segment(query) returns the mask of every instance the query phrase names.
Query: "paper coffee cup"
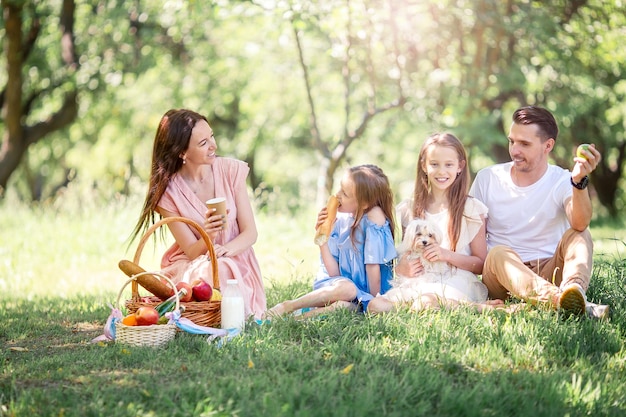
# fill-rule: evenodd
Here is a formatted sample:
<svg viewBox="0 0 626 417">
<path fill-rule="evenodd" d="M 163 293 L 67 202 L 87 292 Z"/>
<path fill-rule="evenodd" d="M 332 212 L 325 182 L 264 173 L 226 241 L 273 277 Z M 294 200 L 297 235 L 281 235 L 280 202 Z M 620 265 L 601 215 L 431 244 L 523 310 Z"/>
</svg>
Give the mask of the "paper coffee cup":
<svg viewBox="0 0 626 417">
<path fill-rule="evenodd" d="M 227 216 L 226 203 L 226 199 L 223 197 L 218 197 L 206 201 L 206 205 L 209 210 L 209 216 L 220 215 L 224 215 L 224 226 L 226 226 Z M 213 209 L 217 209 L 213 212 L 211 210 Z"/>
</svg>

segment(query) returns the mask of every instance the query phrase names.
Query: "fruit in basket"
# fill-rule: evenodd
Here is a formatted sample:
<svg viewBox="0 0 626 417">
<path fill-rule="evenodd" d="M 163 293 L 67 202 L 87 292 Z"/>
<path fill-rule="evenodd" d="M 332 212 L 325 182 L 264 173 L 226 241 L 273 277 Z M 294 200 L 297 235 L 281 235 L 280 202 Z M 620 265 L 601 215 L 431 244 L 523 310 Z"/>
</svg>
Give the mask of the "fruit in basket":
<svg viewBox="0 0 626 417">
<path fill-rule="evenodd" d="M 217 289 L 213 289 L 213 293 L 210 300 L 211 302 L 216 301 L 221 301 L 222 299 L 222 297 L 221 292 Z"/>
<path fill-rule="evenodd" d="M 182 288 L 185 288 L 187 292 L 184 296 L 180 297 L 179 301 L 182 302 L 187 302 L 192 301 L 193 298 L 192 287 L 189 283 L 180 281 L 176 284 L 176 288 L 179 292 Z"/>
<path fill-rule="evenodd" d="M 157 323 L 159 318 L 159 314 L 155 308 L 150 306 L 140 306 L 135 313 L 137 325 L 141 326 L 145 326 L 152 325 Z"/>
<path fill-rule="evenodd" d="M 193 298 L 197 301 L 210 301 L 213 291 L 212 287 L 206 281 L 198 279 L 192 284 L 192 288 Z"/>
<path fill-rule="evenodd" d="M 136 326 L 137 324 L 137 322 L 135 314 L 129 314 L 122 319 L 122 324 L 129 326 Z"/>
</svg>

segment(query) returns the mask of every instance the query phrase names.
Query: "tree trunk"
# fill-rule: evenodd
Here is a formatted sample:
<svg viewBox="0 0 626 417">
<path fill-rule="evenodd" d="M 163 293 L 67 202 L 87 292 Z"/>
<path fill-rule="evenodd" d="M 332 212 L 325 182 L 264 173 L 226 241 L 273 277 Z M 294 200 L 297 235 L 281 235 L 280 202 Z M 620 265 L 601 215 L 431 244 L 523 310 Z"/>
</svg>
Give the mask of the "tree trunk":
<svg viewBox="0 0 626 417">
<path fill-rule="evenodd" d="M 24 130 L 21 123 L 22 117 L 22 70 L 23 58 L 21 50 L 22 42 L 22 5 L 14 4 L 10 2 L 2 2 L 5 22 L 5 43 L 7 63 L 7 82 L 4 97 L 2 112 L 5 116 L 4 121 L 6 127 L 0 148 L 0 196 L 6 188 L 9 178 L 18 166 L 27 148 L 24 139 Z"/>
<path fill-rule="evenodd" d="M 0 198 L 5 190 L 11 176 L 21 163 L 28 148 L 49 134 L 72 124 L 78 114 L 78 95 L 76 89 L 67 93 L 60 108 L 47 118 L 31 126 L 24 125 L 31 110 L 32 103 L 42 97 L 43 91 L 30 91 L 31 99 L 25 103 L 24 98 L 22 71 L 27 56 L 39 33 L 37 18 L 33 18 L 33 26 L 25 40 L 23 38 L 23 2 L 2 2 L 5 25 L 5 43 L 7 67 L 7 83 L 2 95 L 2 111 L 6 128 L 0 148 Z M 73 33 L 75 4 L 74 0 L 64 0 L 61 17 L 61 54 L 68 73 L 72 74 L 78 65 L 74 48 L 74 38 Z"/>
</svg>

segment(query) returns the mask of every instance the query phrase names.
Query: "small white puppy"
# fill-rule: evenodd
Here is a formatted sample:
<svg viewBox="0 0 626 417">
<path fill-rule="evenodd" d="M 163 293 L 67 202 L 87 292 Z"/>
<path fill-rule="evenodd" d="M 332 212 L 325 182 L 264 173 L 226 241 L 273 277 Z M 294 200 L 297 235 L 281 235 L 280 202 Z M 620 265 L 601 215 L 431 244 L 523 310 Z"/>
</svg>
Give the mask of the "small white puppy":
<svg viewBox="0 0 626 417">
<path fill-rule="evenodd" d="M 424 269 L 424 274 L 433 273 L 443 273 L 448 269 L 445 262 L 432 262 L 426 259 L 423 255 L 424 249 L 429 245 L 435 243 L 441 243 L 442 238 L 442 234 L 439 228 L 434 223 L 419 219 L 413 219 L 406 227 L 403 240 L 397 249 L 399 259 L 406 253 L 409 260 L 415 259 L 419 259 Z"/>
<path fill-rule="evenodd" d="M 437 308 L 445 304 L 455 305 L 461 302 L 483 302 L 487 297 L 487 289 L 472 272 L 460 269 L 444 261 L 431 262 L 423 257 L 424 250 L 429 244 L 442 242 L 442 235 L 439 229 L 433 224 L 423 220 L 413 220 L 407 225 L 402 243 L 398 246 L 397 250 L 399 257 L 406 256 L 410 259 L 420 259 L 425 271 L 417 277 L 405 277 L 397 275 L 395 279 L 391 281 L 392 288 L 381 296 L 394 303 L 410 303 L 412 309 L 420 311 L 426 308 Z"/>
<path fill-rule="evenodd" d="M 451 269 L 447 262 L 441 261 L 432 262 L 428 260 L 423 256 L 424 250 L 429 244 L 441 242 L 442 236 L 440 229 L 434 224 L 425 220 L 419 219 L 414 219 L 406 227 L 403 240 L 397 249 L 399 259 L 406 254 L 408 259 L 419 259 L 424 269 L 424 273 L 414 278 L 402 276 L 397 274 L 391 283 L 392 287 L 383 297 L 395 302 L 405 302 L 419 300 L 421 293 L 433 283 L 442 282 L 443 279 L 450 274 Z M 439 284 L 436 284 L 437 289 Z"/>
</svg>

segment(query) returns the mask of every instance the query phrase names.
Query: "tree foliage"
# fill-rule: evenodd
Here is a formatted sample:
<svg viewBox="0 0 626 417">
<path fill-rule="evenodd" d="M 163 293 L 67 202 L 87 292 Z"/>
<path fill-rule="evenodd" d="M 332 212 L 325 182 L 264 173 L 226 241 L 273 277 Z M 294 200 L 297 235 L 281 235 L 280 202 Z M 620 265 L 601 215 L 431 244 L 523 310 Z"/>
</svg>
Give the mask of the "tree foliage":
<svg viewBox="0 0 626 417">
<path fill-rule="evenodd" d="M 486 163 L 508 160 L 505 136 L 513 109 L 526 103 L 544 106 L 556 113 L 561 129 L 553 160 L 568 169 L 577 143 L 594 142 L 605 156 L 591 179 L 596 198 L 609 215 L 616 216 L 626 200 L 620 186 L 624 174 L 626 109 L 624 84 L 626 20 L 619 1 L 453 0 L 263 0 L 226 2 L 113 0 L 85 3 L 78 0 L 2 0 L 2 63 L 8 70 L 0 73 L 2 146 L 0 153 L 0 187 L 13 186 L 32 199 L 47 198 L 69 182 L 91 183 L 106 196 L 113 192 L 128 193 L 136 178 L 145 179 L 150 162 L 151 142 L 158 119 L 170 107 L 190 107 L 207 115 L 217 135 L 221 153 L 246 160 L 251 167 L 251 185 L 260 203 L 297 209 L 304 201 L 321 200 L 334 188 L 333 178 L 341 167 L 362 161 L 380 164 L 392 178 L 411 182 L 419 143 L 434 130 L 451 130 L 465 142 L 473 159 Z"/>
</svg>

